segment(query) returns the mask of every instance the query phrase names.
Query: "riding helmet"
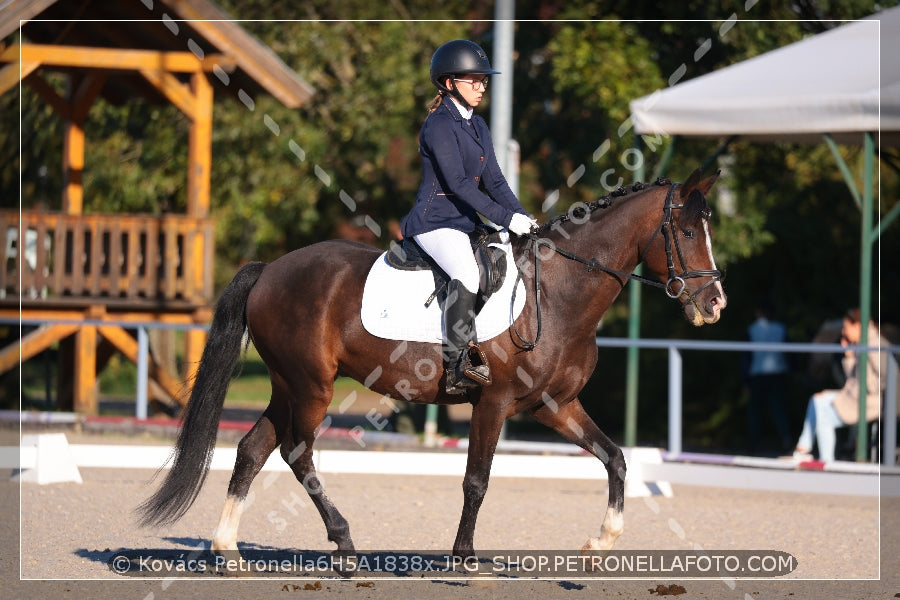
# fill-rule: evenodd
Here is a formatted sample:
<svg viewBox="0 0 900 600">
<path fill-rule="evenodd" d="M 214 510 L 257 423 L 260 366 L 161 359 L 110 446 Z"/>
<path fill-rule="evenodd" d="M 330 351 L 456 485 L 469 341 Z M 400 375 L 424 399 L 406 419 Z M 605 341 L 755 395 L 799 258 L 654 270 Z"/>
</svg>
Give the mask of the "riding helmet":
<svg viewBox="0 0 900 600">
<path fill-rule="evenodd" d="M 455 90 L 448 89 L 442 80 L 456 75 L 471 74 L 499 74 L 500 72 L 492 69 L 487 55 L 483 49 L 477 44 L 468 40 L 455 40 L 442 44 L 434 53 L 431 61 L 430 72 L 432 82 L 439 90 L 453 94 Z"/>
</svg>

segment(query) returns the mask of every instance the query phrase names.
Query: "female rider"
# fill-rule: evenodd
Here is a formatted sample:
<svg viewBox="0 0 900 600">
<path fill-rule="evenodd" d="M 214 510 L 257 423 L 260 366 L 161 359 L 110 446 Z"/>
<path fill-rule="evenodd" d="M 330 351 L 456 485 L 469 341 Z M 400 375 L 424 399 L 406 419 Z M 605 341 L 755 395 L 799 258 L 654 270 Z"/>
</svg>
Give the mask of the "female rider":
<svg viewBox="0 0 900 600">
<path fill-rule="evenodd" d="M 472 41 L 456 40 L 441 45 L 433 55 L 430 68 L 431 79 L 438 91 L 420 132 L 420 149 L 423 175 L 414 206 L 401 222 L 401 229 L 405 238 L 414 240 L 446 273 L 450 279 L 444 313 L 445 356 L 447 360 L 446 392 L 450 394 L 461 394 L 490 380 L 489 366 L 485 364 L 472 365 L 469 349 L 477 340 L 474 322 L 474 309 L 479 283 L 479 273 L 468 235 L 481 221 L 479 214 L 517 235 L 528 234 L 536 223 L 515 197 L 497 163 L 489 130 L 483 118 L 473 114 L 487 89 L 488 75 L 495 74 L 483 49 Z"/>
</svg>

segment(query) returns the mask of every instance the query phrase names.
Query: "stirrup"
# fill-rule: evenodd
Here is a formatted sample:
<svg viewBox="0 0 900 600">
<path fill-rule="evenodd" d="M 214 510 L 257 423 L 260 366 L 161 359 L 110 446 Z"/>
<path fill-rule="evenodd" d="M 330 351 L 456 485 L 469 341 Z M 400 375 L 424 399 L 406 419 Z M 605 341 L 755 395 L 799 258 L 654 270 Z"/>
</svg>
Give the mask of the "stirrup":
<svg viewBox="0 0 900 600">
<path fill-rule="evenodd" d="M 448 395 L 459 395 L 491 383 L 492 379 L 486 357 L 479 347 L 470 341 L 468 347 L 461 353 L 457 363 L 453 368 L 448 369 L 445 390 Z"/>
<path fill-rule="evenodd" d="M 463 371 L 466 377 L 483 386 L 490 385 L 492 381 L 489 364 L 485 354 L 478 345 L 470 341 L 464 353 Z"/>
</svg>

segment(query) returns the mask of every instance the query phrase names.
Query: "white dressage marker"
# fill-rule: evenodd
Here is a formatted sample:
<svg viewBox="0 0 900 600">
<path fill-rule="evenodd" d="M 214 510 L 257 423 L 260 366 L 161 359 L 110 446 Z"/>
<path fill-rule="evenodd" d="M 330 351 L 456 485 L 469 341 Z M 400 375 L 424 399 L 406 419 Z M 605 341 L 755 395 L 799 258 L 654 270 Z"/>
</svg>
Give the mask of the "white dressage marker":
<svg viewBox="0 0 900 600">
<path fill-rule="evenodd" d="M 13 476 L 14 480 L 44 484 L 71 482 L 82 483 L 82 478 L 75 462 L 65 434 L 61 433 L 50 433 L 46 434 L 31 434 L 23 436 L 20 448 L 21 471 Z"/>
</svg>

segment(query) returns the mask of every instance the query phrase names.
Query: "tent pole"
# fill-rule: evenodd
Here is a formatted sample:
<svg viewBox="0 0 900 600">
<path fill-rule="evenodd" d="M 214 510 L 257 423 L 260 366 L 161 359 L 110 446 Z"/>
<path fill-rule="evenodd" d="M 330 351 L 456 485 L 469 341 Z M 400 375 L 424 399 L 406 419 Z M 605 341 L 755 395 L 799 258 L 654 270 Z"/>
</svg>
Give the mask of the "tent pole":
<svg viewBox="0 0 900 600">
<path fill-rule="evenodd" d="M 636 443 L 638 391 L 639 361 L 639 348 L 635 345 L 630 345 L 627 350 L 626 379 L 626 394 L 624 444 L 627 447 L 634 447 Z M 642 288 L 639 282 L 632 279 L 629 283 L 629 305 L 628 336 L 629 340 L 636 340 L 640 338 L 640 321 Z M 643 138 L 637 133 L 635 137 L 634 147 L 641 156 L 638 166 L 634 173 L 634 181 L 642 181 L 645 175 L 645 168 L 643 152 Z M 642 275 L 642 265 L 638 264 L 633 272 L 638 275 Z"/>
<path fill-rule="evenodd" d="M 878 236 L 887 229 L 900 214 L 900 201 L 893 208 L 880 218 L 880 224 L 877 230 L 876 235 Z"/>
<path fill-rule="evenodd" d="M 854 177 L 848 165 L 841 155 L 836 143 L 830 134 L 826 133 L 822 136 L 832 153 L 849 189 L 855 203 L 861 210 L 863 201 L 861 197 Z"/>
<path fill-rule="evenodd" d="M 854 201 L 861 211 L 860 246 L 859 304 L 861 329 L 859 346 L 868 346 L 868 324 L 871 319 L 873 245 L 878 240 L 882 227 L 874 227 L 874 157 L 875 151 L 872 132 L 865 132 L 863 142 L 863 181 L 861 194 L 849 167 L 841 155 L 836 143 L 830 134 L 822 134 L 835 159 Z M 868 352 L 859 353 L 857 372 L 863 374 L 859 379 L 859 397 L 856 451 L 856 461 L 863 462 L 867 460 L 868 426 L 866 419 L 867 374 Z"/>
<path fill-rule="evenodd" d="M 868 325 L 871 313 L 871 297 L 873 244 L 876 238 L 873 234 L 873 196 L 874 174 L 874 146 L 872 134 L 868 131 L 864 135 L 864 152 L 861 231 L 860 282 L 859 298 L 860 316 L 860 346 L 868 346 Z M 859 376 L 859 419 L 857 425 L 857 434 L 856 457 L 857 462 L 865 462 L 867 458 L 868 442 L 866 414 L 868 351 L 859 354 L 857 372 Z"/>
<path fill-rule="evenodd" d="M 636 443 L 638 392 L 639 368 L 639 349 L 636 345 L 628 346 L 627 353 L 626 378 L 625 447 L 634 447 Z M 641 296 L 642 290 L 641 286 L 635 279 L 628 283 L 630 288 L 629 297 L 629 315 L 628 336 L 630 340 L 638 340 L 640 336 L 640 315 L 642 300 Z M 637 275 L 642 275 L 642 265 L 638 265 L 633 272 Z"/>
</svg>

